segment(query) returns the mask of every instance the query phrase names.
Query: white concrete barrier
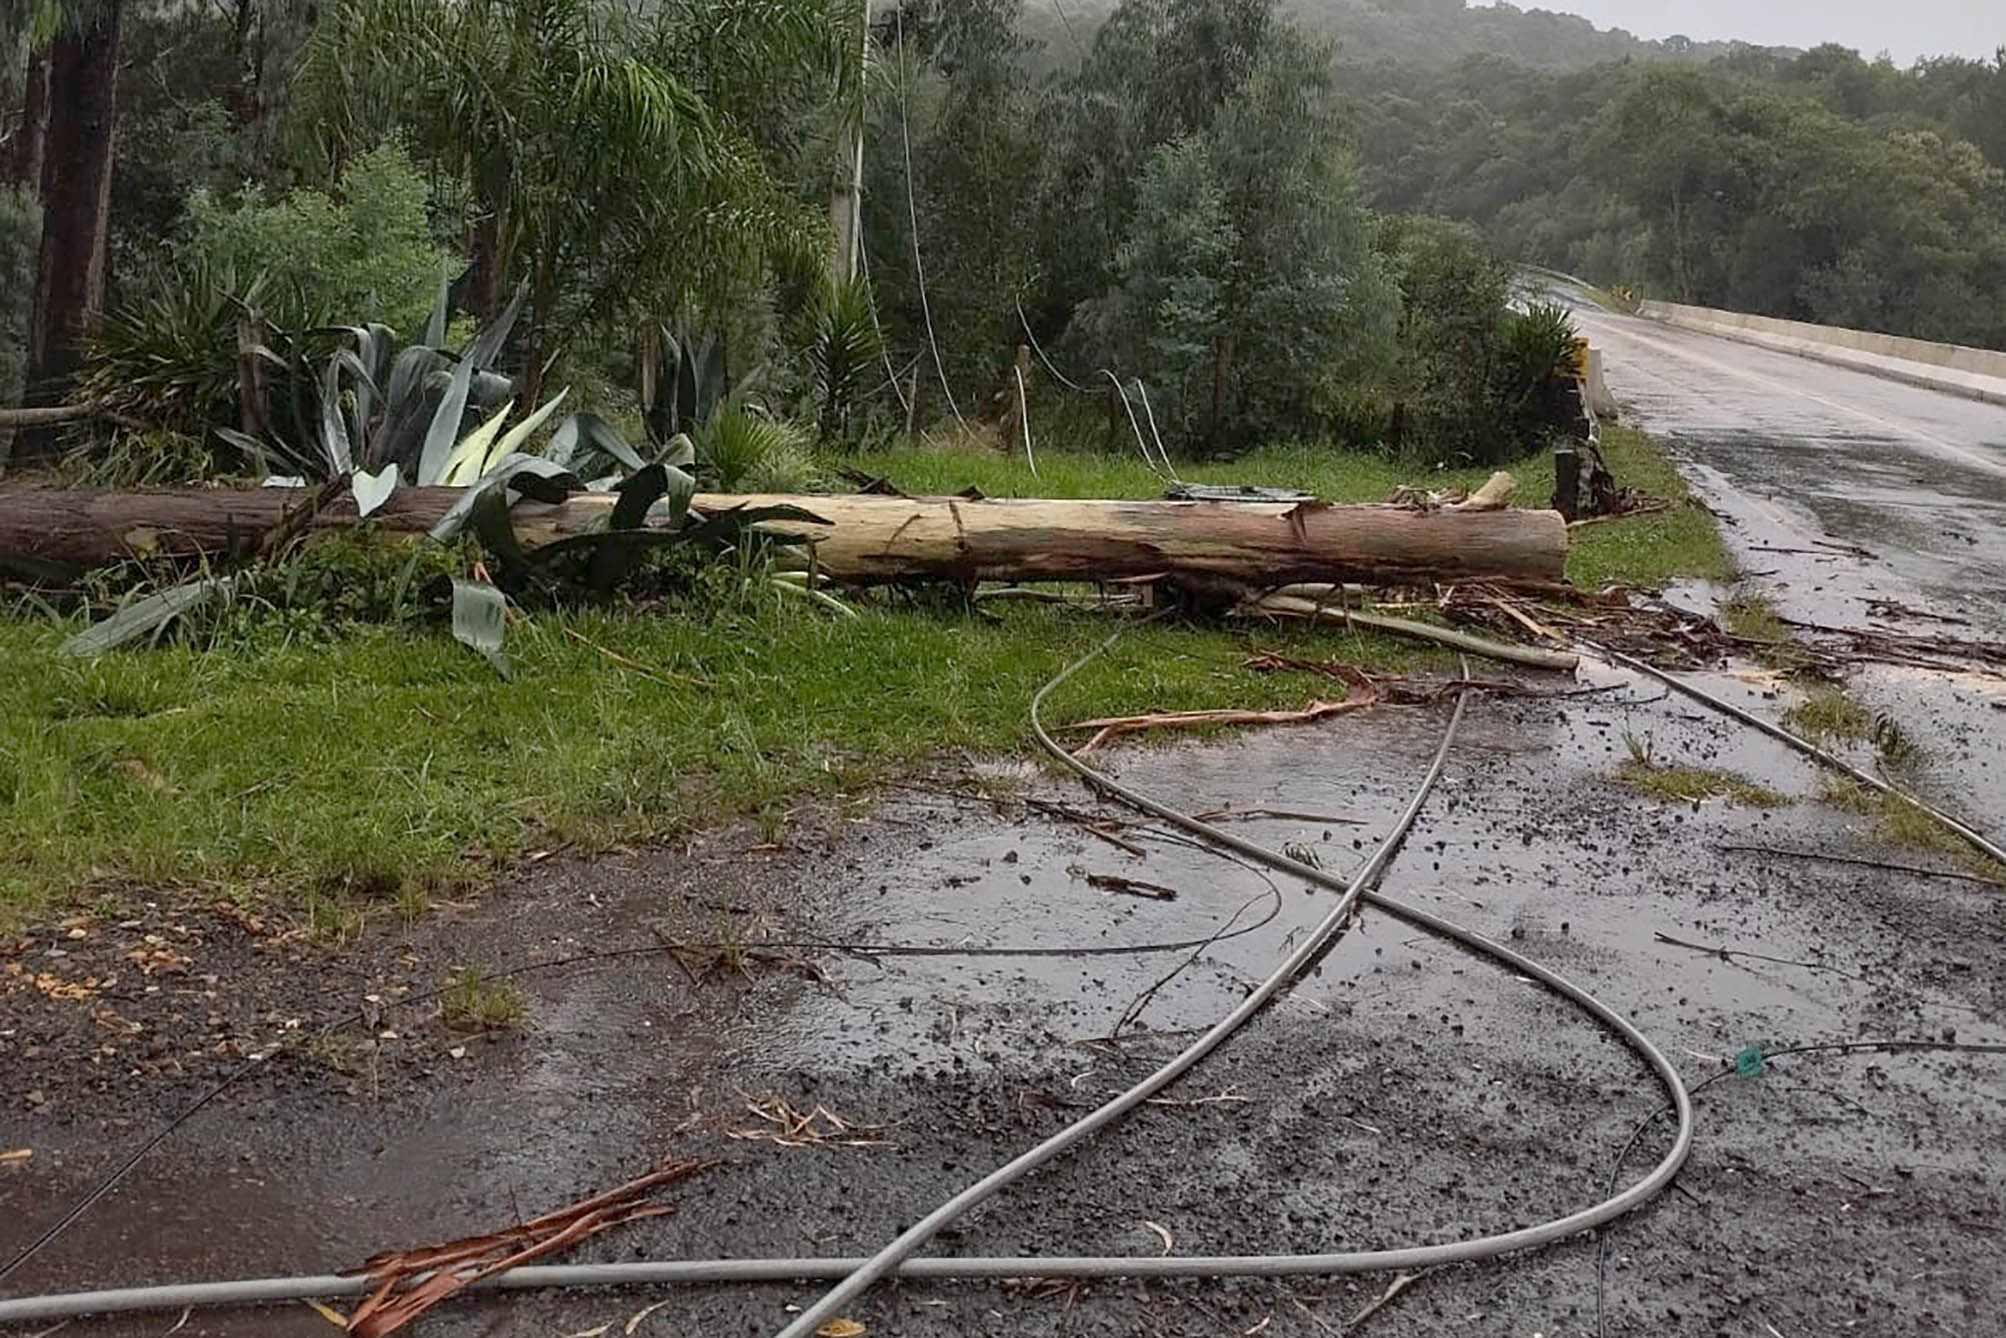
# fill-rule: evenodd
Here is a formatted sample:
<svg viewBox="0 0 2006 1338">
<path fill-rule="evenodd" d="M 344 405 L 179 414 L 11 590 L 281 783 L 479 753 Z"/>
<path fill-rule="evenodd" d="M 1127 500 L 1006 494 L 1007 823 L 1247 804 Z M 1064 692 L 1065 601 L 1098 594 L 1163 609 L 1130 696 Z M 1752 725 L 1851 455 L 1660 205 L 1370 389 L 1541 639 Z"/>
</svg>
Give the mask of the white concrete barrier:
<svg viewBox="0 0 2006 1338">
<path fill-rule="evenodd" d="M 1663 323 L 1712 334 L 1994 404 L 2006 405 L 2006 352 L 1976 348 L 1675 303 L 1647 301 L 1640 304 L 1639 314 Z"/>
</svg>

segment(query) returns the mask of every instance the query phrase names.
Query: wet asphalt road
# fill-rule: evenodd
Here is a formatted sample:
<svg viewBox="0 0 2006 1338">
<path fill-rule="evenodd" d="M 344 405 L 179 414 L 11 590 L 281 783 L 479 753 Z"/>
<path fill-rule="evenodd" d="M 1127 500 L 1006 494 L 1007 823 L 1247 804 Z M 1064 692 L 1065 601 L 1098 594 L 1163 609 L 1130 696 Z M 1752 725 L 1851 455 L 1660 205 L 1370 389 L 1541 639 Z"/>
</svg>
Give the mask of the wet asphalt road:
<svg viewBox="0 0 2006 1338">
<path fill-rule="evenodd" d="M 49 1288 L 330 1270 L 378 1250 L 493 1228 L 626 1178 L 665 1154 L 726 1159 L 679 1191 L 680 1213 L 587 1243 L 574 1260 L 865 1253 L 937 1200 L 1117 1090 L 1232 1005 L 1325 905 L 1325 896 L 1135 831 L 1142 858 L 1030 813 L 912 793 L 779 852 L 749 836 L 525 873 L 477 906 L 388 933 L 347 959 L 374 967 L 345 997 L 431 981 L 471 954 L 498 966 L 644 942 L 651 923 L 693 940 L 719 931 L 962 947 L 1134 945 L 1256 924 L 1198 954 L 1068 958 L 860 958 L 839 952 L 691 974 L 653 956 L 526 977 L 532 1030 L 470 1042 L 404 1010 L 349 1041 L 345 1059 L 290 1052 L 193 1122 L 9 1287 Z M 1818 805 L 1810 767 L 1678 702 L 1628 690 L 1580 702 L 1482 702 L 1387 889 L 1556 965 L 1633 1017 L 1697 1083 L 1746 1046 L 1885 1036 L 2006 1041 L 1997 893 L 1969 885 L 1719 851 L 1725 844 L 1873 853 L 1845 815 Z M 1662 1098 L 1631 1054 L 1544 991 L 1374 912 L 1307 982 L 1155 1106 L 973 1215 L 940 1248 L 967 1253 L 1162 1253 L 1288 1252 L 1449 1241 L 1577 1210 L 1663 1154 L 1663 1133 L 1648 1134 L 1620 1172 L 1617 1154 Z M 1718 1082 L 1700 1100 L 1700 1139 L 1678 1189 L 1610 1231 L 1607 1289 L 1597 1287 L 1595 1240 L 1434 1274 L 1370 1322 L 1376 1335 L 1588 1336 L 1603 1294 L 1612 1334 L 1974 1334 L 2006 1306 L 1997 1250 L 2006 1226 L 2006 1060 L 1972 1055 L 1866 1055 L 1779 1061 L 1762 1079 Z M 1241 829 L 1345 870 L 1406 800 L 1444 719 L 1414 707 L 1178 749 L 1120 749 L 1109 759 L 1124 778 L 1183 806 L 1278 804 L 1347 820 L 1263 819 Z M 934 1283 L 880 1289 L 853 1311 L 874 1335 L 1318 1335 L 1342 1329 L 1384 1283 L 1369 1279 L 1094 1285 L 1081 1292 Z M 52 1078 L 37 1114 L 11 1105 L 0 1129 L 38 1154 L 0 1179 L 0 1222 L 38 1225 L 207 1078 L 145 1083 L 93 1062 L 102 1032 L 21 1019 Z M 416 1330 L 438 1336 L 618 1334 L 647 1305 L 636 1334 L 772 1334 L 807 1287 L 515 1296 L 447 1307 Z M 1771 809 L 1644 804 L 1610 781 L 1628 735 L 1648 736 L 1659 758 L 1735 768 L 1797 801 Z M 193 1315 L 181 1334 L 313 1336 L 326 1321 L 299 1307 Z M 1172 903 L 1095 890 L 1087 873 L 1118 873 L 1178 888 Z M 775 1142 L 772 1097 L 821 1118 L 808 1138 Z M 173 1315 L 73 1327 L 68 1333 L 153 1338 Z M 1143 997 L 1139 1023 L 1114 1047 L 1102 1041 Z"/>
<path fill-rule="evenodd" d="M 1604 352 L 1607 378 L 1625 422 L 1672 440 L 1705 500 L 1729 519 L 1729 544 L 1781 610 L 1793 616 L 1856 626 L 1902 626 L 1873 616 L 1865 601 L 1876 597 L 1964 619 L 1991 636 L 2006 632 L 2006 409 L 1746 344 L 1581 305 L 1574 313 L 1581 330 Z M 1868 551 L 1871 560 L 1840 550 L 1834 543 Z"/>
<path fill-rule="evenodd" d="M 1804 622 L 1944 638 L 2006 639 L 2006 408 L 1577 303 L 1574 318 L 1604 356 L 1608 384 L 1626 422 L 1668 439 L 1698 493 L 1723 520 L 1725 537 L 1744 573 L 1739 591 L 1762 596 L 1782 615 Z M 1886 714 L 1932 750 L 1934 765 L 1918 784 L 1933 800 L 1995 832 L 2006 829 L 2006 684 L 1989 677 L 1944 675 L 1870 663 L 1856 668 L 1847 686 L 1870 709 Z"/>
<path fill-rule="evenodd" d="M 284 981 L 311 967 L 258 943 L 229 958 L 230 925 L 169 927 L 169 942 L 259 1005 L 227 1023 L 257 1046 L 363 999 L 432 984 L 468 959 L 500 967 L 649 942 L 650 926 L 681 939 L 821 938 L 975 948 L 1137 945 L 1240 927 L 1173 973 L 1185 955 L 867 959 L 836 951 L 672 965 L 653 955 L 526 976 L 530 1029 L 471 1040 L 410 1009 L 280 1058 L 192 1121 L 7 1291 L 332 1270 L 376 1251 L 495 1227 L 621 1180 L 667 1154 L 725 1158 L 680 1193 L 681 1212 L 586 1244 L 575 1259 L 866 1253 L 943 1197 L 1115 1091 L 1229 1007 L 1323 909 L 1325 897 L 1136 831 L 1141 857 L 1023 810 L 902 791 L 870 814 L 803 815 L 788 849 L 729 831 L 692 846 L 522 869 L 480 905 L 378 930 L 291 1000 Z M 1745 1046 L 1886 1037 L 2006 1041 L 2006 926 L 1991 888 L 1725 847 L 1882 855 L 1853 815 L 1817 803 L 1818 775 L 1798 757 L 1639 683 L 1597 698 L 1481 702 L 1387 888 L 1552 963 L 1630 1014 L 1697 1083 Z M 1583 1206 L 1663 1153 L 1655 1133 L 1619 1168 L 1617 1154 L 1660 1098 L 1634 1057 L 1539 989 L 1371 913 L 1308 981 L 1156 1106 L 969 1218 L 944 1253 L 1301 1252 L 1443 1241 L 1531 1223 Z M 1759 1079 L 1717 1081 L 1700 1100 L 1698 1145 L 1677 1189 L 1607 1232 L 1608 1282 L 1597 1284 L 1595 1239 L 1431 1275 L 1369 1321 L 1370 1338 L 1588 1338 L 1604 1299 L 1609 1335 L 1993 1334 L 2006 1307 L 2006 1060 L 1978 1055 L 1874 1054 L 1779 1061 Z M 1867 594 L 1985 618 L 1981 556 L 1999 551 L 1997 473 L 1922 442 L 1849 440 L 1839 402 L 1897 423 L 1889 406 L 1924 393 L 1681 333 L 1588 317 L 1632 421 L 1676 437 L 1758 579 L 1830 622 L 1870 617 Z M 1394 708 L 1177 749 L 1115 748 L 1107 761 L 1126 779 L 1187 808 L 1271 806 L 1330 816 L 1249 822 L 1247 833 L 1346 870 L 1404 803 L 1444 721 L 1439 709 Z M 922 1283 L 878 1290 L 854 1311 L 872 1335 L 1321 1335 L 1343 1331 L 1385 1283 L 1369 1279 L 1036 1288 Z M 31 1161 L 0 1168 L 0 1255 L 47 1220 L 218 1069 L 137 1076 L 86 1013 L 51 998 L 0 1025 L 0 1067 L 35 1059 L 41 1100 L 0 1106 L 0 1147 L 31 1146 Z M 450 1306 L 417 1326 L 424 1336 L 768 1334 L 813 1289 L 800 1286 L 518 1296 Z M 1638 742 L 1659 760 L 1731 768 L 1792 801 L 1763 808 L 1642 801 L 1611 777 Z M 180 1334 L 313 1335 L 333 1330 L 297 1307 L 189 1317 Z M 1909 408 L 1914 428 L 1977 455 L 1998 412 L 1957 402 Z M 1975 805 L 1992 743 L 1942 747 L 1942 784 Z M 1002 764 L 991 789 L 1089 802 L 1031 769 Z M 1734 700 L 1774 713 L 1789 693 L 1758 674 L 1715 680 Z M 1110 895 L 1086 879 L 1114 872 L 1177 888 L 1174 902 Z M 1889 553 L 1884 562 L 1813 551 L 1785 569 L 1757 546 L 1821 549 L 1820 539 Z M 774 1099 L 825 1116 L 810 1137 L 775 1140 Z M 70 1335 L 161 1335 L 170 1315 L 71 1327 Z M 1747 377 L 1801 373 L 1822 387 L 1807 408 Z M 182 989 L 117 1005 L 149 1028 Z M 110 926 L 64 952 L 125 950 Z M 1140 1020 L 1116 1046 L 1103 1039 L 1140 1000 Z"/>
</svg>

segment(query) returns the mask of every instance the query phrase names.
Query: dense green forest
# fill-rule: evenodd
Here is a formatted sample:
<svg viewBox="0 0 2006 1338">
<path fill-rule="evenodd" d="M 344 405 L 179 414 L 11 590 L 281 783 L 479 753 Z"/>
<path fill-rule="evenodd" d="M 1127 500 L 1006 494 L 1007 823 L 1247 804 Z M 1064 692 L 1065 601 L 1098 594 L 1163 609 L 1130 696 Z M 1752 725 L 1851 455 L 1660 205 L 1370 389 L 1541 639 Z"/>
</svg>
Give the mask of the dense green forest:
<svg viewBox="0 0 2006 1338">
<path fill-rule="evenodd" d="M 1341 65 L 1373 198 L 1380 208 L 1434 212 L 1475 222 L 1503 253 L 1676 300 L 1954 342 L 2006 347 L 2006 52 L 1993 62 L 1933 60 L 1903 71 L 1831 46 L 1793 55 L 1745 49 L 1698 66 L 1626 61 L 1566 72 L 1536 71 L 1495 57 L 1473 57 L 1436 72 L 1383 62 Z"/>
<path fill-rule="evenodd" d="M 1676 300 L 1957 342 L 2006 347 L 2006 45 L 1992 61 L 1929 58 L 1905 69 L 1831 44 L 1800 51 L 1674 38 L 1652 43 L 1566 15 L 1502 5 L 1473 8 L 1458 0 L 1296 0 L 1283 11 L 1336 40 L 1334 82 L 1344 98 L 1369 201 L 1381 211 L 1430 213 L 1475 223 L 1500 253 Z M 1091 39 L 1105 5 L 1033 0 L 1025 20 L 1054 52 Z"/>
<path fill-rule="evenodd" d="M 1309 29 L 1341 38 L 1346 59 L 1391 60 L 1438 68 L 1472 55 L 1497 55 L 1534 67 L 1564 69 L 1623 59 L 1702 61 L 1729 54 L 1734 43 L 1696 42 L 1681 36 L 1657 42 L 1638 38 L 1621 29 L 1601 29 L 1577 15 L 1539 9 L 1523 10 L 1509 3 L 1472 8 L 1462 0 L 1286 0 L 1281 11 Z M 1039 58 L 1060 66 L 1074 63 L 1114 5 L 1110 0 L 1027 0 L 1021 25 L 1045 50 Z"/>
<path fill-rule="evenodd" d="M 897 6 L 816 0 L 6 0 L 0 186 L 0 403 L 104 400 L 109 421 L 25 434 L 16 455 L 77 447 L 161 478 L 301 458 L 306 448 L 245 405 L 246 358 L 269 352 L 274 390 L 313 420 L 318 395 L 363 423 L 384 387 L 343 388 L 331 331 L 434 334 L 443 348 L 497 327 L 492 358 L 524 415 L 559 392 L 658 438 L 686 429 L 716 477 L 781 483 L 816 444 L 843 448 L 941 420 L 1006 417 L 1017 345 L 1035 339 L 1034 416 L 1107 435 L 1114 372 L 1138 415 L 1176 449 L 1217 453 L 1272 439 L 1334 440 L 1463 459 L 1504 458 L 1537 440 L 1536 386 L 1567 337 L 1553 313 L 1512 309 L 1508 260 L 1539 261 L 1645 294 L 2006 347 L 2006 61 L 1936 60 L 1902 70 L 1827 46 L 1804 52 L 1641 40 L 1566 16 L 1440 0 L 1126 0 L 1114 6 L 1031 0 L 905 0 Z M 862 185 L 856 277 L 845 240 L 855 184 Z"/>
</svg>

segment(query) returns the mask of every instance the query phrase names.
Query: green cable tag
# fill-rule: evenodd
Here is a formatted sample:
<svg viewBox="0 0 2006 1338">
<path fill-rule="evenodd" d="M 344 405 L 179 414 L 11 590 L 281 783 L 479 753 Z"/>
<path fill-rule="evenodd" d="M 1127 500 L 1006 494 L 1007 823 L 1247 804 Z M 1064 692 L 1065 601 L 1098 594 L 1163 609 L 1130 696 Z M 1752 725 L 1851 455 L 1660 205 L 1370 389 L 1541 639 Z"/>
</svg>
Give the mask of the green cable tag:
<svg viewBox="0 0 2006 1338">
<path fill-rule="evenodd" d="M 1738 1052 L 1733 1060 L 1737 1074 L 1743 1078 L 1751 1078 L 1761 1074 L 1765 1067 L 1765 1057 L 1763 1051 L 1759 1045 L 1751 1043 Z"/>
</svg>

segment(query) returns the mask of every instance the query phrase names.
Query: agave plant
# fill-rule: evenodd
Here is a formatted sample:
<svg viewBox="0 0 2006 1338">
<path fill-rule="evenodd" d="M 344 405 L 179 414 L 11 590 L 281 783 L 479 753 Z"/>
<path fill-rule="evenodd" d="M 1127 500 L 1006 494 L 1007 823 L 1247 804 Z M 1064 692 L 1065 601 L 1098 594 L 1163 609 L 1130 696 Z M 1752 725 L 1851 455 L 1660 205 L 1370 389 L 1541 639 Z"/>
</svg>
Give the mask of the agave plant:
<svg viewBox="0 0 2006 1338">
<path fill-rule="evenodd" d="M 270 338 L 252 350 L 286 392 L 286 428 L 258 436 L 219 426 L 215 432 L 255 464 L 277 461 L 301 478 L 355 477 L 359 503 L 367 496 L 378 504 L 399 479 L 422 485 L 470 483 L 503 457 L 519 449 L 557 408 L 561 395 L 532 412 L 506 434 L 501 431 L 514 407 L 512 382 L 495 367 L 521 306 L 522 293 L 460 351 L 444 347 L 448 312 L 444 285 L 426 328 L 400 348 L 396 334 L 383 324 L 323 327 Z M 478 424 L 467 430 L 470 413 Z"/>
<path fill-rule="evenodd" d="M 594 596 L 610 592 L 649 552 L 678 549 L 712 553 L 789 543 L 790 535 L 773 524 L 826 524 L 812 512 L 792 505 L 738 506 L 703 512 L 692 506 L 696 449 L 687 435 L 678 435 L 651 459 L 601 418 L 581 411 L 566 418 L 551 435 L 542 455 L 517 450 L 519 429 L 496 437 L 491 416 L 444 455 L 447 473 L 478 459 L 484 468 L 430 532 L 430 539 L 448 543 L 470 533 L 484 549 L 493 580 L 454 579 L 452 590 L 453 635 L 508 674 L 501 646 L 509 600 L 552 600 L 578 590 Z M 235 576 L 211 572 L 132 602 L 65 643 L 73 655 L 95 655 L 161 632 L 170 622 L 207 603 L 229 596 Z M 586 489 L 618 494 L 603 520 L 580 534 L 527 549 L 515 532 L 510 507 L 515 493 L 553 503 Z M 851 612 L 818 590 L 807 595 L 838 612 Z M 775 575 L 774 587 L 799 596 L 798 584 Z M 393 460 L 382 473 L 394 481 L 398 466 Z M 332 425 L 322 441 L 340 444 Z M 355 471 L 357 489 L 372 475 Z M 455 368 L 471 365 L 471 353 Z"/>
<path fill-rule="evenodd" d="M 507 600 L 548 599 L 578 588 L 598 597 L 611 591 L 648 553 L 676 550 L 716 553 L 790 543 L 790 535 L 765 528 L 777 523 L 827 523 L 810 511 L 788 504 L 730 507 L 707 514 L 690 505 L 697 483 L 686 469 L 696 458 L 693 443 L 683 434 L 673 439 L 664 458 L 641 464 L 639 453 L 602 422 L 586 414 L 576 414 L 554 435 L 550 454 L 543 457 L 516 456 L 477 481 L 432 530 L 431 537 L 445 542 L 471 531 L 487 555 L 494 583 L 459 580 L 453 584 L 454 635 L 507 674 L 501 644 Z M 532 459 L 563 472 L 538 476 L 541 488 L 582 487 L 566 466 L 595 456 L 606 454 L 622 467 L 637 466 L 609 486 L 618 495 L 605 520 L 588 531 L 528 549 L 514 531 L 505 485 L 515 482 Z M 772 577 L 775 588 L 799 595 L 802 589 L 780 575 Z M 851 610 L 818 591 L 807 593 L 845 615 Z"/>
<path fill-rule="evenodd" d="M 513 383 L 494 368 L 523 300 L 520 291 L 502 314 L 457 352 L 443 348 L 448 308 L 443 290 L 424 332 L 400 349 L 393 331 L 380 324 L 315 329 L 252 351 L 280 372 L 290 395 L 290 431 L 257 436 L 218 427 L 216 431 L 251 461 L 284 461 L 304 479 L 349 480 L 361 516 L 381 506 L 401 482 L 464 489 L 429 536 L 446 543 L 470 531 L 486 550 L 496 582 L 454 581 L 453 634 L 506 671 L 499 644 L 507 598 L 549 597 L 580 586 L 594 594 L 610 590 L 652 549 L 688 547 L 713 551 L 786 541 L 758 527 L 778 522 L 822 522 L 796 506 L 734 507 L 707 516 L 692 508 L 697 447 L 681 432 L 660 446 L 637 447 L 598 415 L 576 411 L 557 424 L 539 453 L 528 446 L 566 397 L 563 391 L 507 427 L 514 406 Z M 793 430 L 743 411 L 723 394 L 721 353 L 676 345 L 677 402 L 707 408 L 698 430 L 734 481 L 775 482 L 785 468 L 805 469 L 806 451 Z M 131 603 L 67 643 L 70 653 L 91 656 L 154 633 L 206 601 L 228 596 L 232 576 L 211 572 Z M 520 543 L 509 515 L 513 495 L 555 504 L 583 489 L 618 493 L 602 525 L 530 551 Z"/>
</svg>

